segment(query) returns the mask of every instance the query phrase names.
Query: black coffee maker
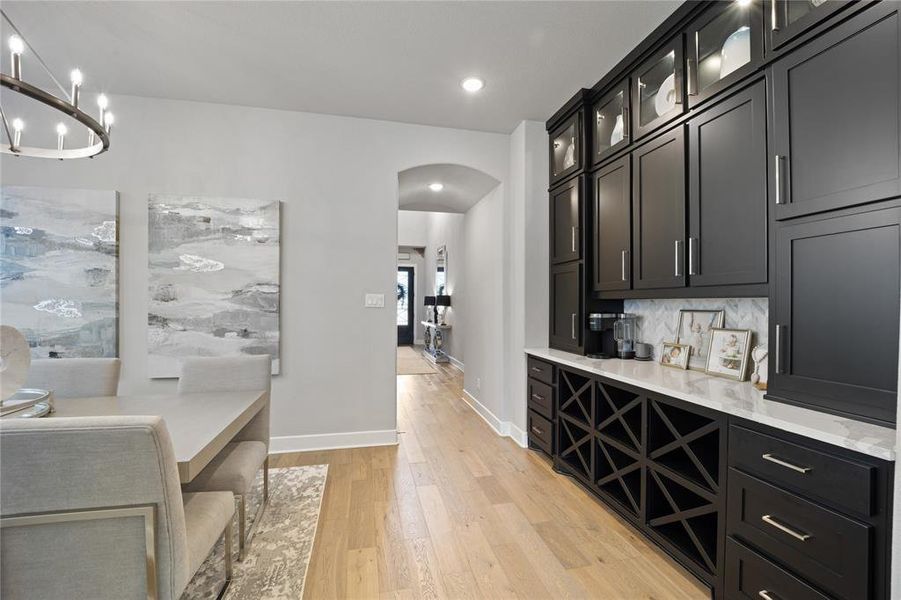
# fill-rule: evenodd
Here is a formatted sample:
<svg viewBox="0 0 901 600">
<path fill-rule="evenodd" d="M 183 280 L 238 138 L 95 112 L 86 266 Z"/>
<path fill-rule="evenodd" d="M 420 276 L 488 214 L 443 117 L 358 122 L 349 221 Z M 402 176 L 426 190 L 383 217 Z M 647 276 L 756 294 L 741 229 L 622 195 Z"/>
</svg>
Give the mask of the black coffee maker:
<svg viewBox="0 0 901 600">
<path fill-rule="evenodd" d="M 589 328 L 592 350 L 585 355 L 589 358 L 598 359 L 608 359 L 616 356 L 616 342 L 614 338 L 614 324 L 619 317 L 619 313 L 591 313 L 589 316 Z"/>
</svg>

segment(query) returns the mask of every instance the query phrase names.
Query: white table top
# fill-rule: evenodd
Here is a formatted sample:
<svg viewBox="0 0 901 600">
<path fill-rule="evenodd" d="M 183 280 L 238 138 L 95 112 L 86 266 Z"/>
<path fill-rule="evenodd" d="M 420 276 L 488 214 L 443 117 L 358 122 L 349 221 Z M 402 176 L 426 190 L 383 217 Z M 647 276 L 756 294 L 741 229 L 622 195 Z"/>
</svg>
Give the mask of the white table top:
<svg viewBox="0 0 901 600">
<path fill-rule="evenodd" d="M 580 355 L 547 348 L 526 349 L 527 354 L 559 364 L 582 370 L 715 410 L 859 452 L 889 461 L 895 461 L 896 433 L 893 429 L 791 405 L 764 399 L 763 394 L 749 383 L 714 377 L 698 371 L 676 369 L 662 366 L 656 362 L 612 359 L 591 359 Z"/>
<path fill-rule="evenodd" d="M 105 416 L 112 415 L 154 415 L 163 417 L 172 439 L 181 482 L 190 482 L 265 405 L 268 397 L 265 391 L 249 392 L 229 392 L 120 396 L 54 399 L 55 411 L 51 417 Z"/>
<path fill-rule="evenodd" d="M 439 324 L 424 320 L 419 322 L 427 328 L 431 328 L 443 330 L 450 330 L 452 325 L 443 324 L 445 325 Z"/>
</svg>

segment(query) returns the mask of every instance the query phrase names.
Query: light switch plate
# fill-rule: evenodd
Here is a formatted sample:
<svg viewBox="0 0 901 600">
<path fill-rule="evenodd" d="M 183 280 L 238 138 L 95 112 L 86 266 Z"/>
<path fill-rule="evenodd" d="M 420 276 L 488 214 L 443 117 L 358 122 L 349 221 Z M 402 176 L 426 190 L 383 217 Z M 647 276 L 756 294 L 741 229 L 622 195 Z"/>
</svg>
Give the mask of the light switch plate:
<svg viewBox="0 0 901 600">
<path fill-rule="evenodd" d="M 365 296 L 364 306 L 368 308 L 383 308 L 385 305 L 385 294 L 375 294 L 367 293 Z"/>
</svg>

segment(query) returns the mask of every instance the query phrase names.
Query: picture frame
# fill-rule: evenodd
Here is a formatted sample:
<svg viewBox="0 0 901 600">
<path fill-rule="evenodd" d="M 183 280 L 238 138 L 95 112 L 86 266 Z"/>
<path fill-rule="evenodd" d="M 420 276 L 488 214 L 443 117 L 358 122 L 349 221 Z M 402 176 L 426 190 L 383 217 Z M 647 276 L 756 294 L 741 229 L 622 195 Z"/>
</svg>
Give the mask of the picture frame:
<svg viewBox="0 0 901 600">
<path fill-rule="evenodd" d="M 741 381 L 746 381 L 751 350 L 752 331 L 744 329 L 713 328 L 711 332 L 711 337 L 709 351 L 707 357 L 706 374 Z"/>
<path fill-rule="evenodd" d="M 702 371 L 706 370 L 708 348 L 710 343 L 710 330 L 714 328 L 722 328 L 725 324 L 725 311 L 721 309 L 682 309 L 680 311 L 674 343 L 691 346 L 688 368 L 693 370 Z"/>
<path fill-rule="evenodd" d="M 691 348 L 690 345 L 667 342 L 663 342 L 660 360 L 660 364 L 665 367 L 686 370 L 688 366 Z"/>
</svg>

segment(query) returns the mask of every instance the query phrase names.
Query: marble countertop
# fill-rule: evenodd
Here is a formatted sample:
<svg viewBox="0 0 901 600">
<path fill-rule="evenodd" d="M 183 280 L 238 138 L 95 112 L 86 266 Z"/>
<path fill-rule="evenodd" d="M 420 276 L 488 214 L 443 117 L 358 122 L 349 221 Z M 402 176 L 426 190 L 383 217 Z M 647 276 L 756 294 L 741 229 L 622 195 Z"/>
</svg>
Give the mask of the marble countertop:
<svg viewBox="0 0 901 600">
<path fill-rule="evenodd" d="M 860 452 L 878 458 L 891 461 L 895 460 L 896 433 L 893 429 L 764 399 L 763 394 L 748 382 L 740 382 L 711 376 L 698 371 L 680 370 L 662 366 L 655 362 L 612 359 L 593 359 L 567 352 L 546 348 L 530 348 L 525 352 L 534 357 L 585 371 L 695 404 L 803 436 Z"/>
</svg>

